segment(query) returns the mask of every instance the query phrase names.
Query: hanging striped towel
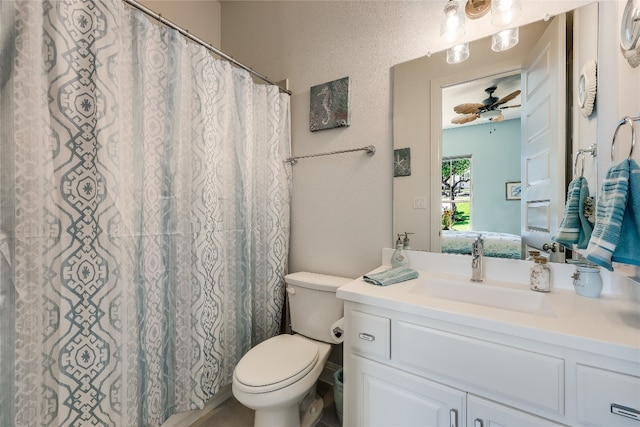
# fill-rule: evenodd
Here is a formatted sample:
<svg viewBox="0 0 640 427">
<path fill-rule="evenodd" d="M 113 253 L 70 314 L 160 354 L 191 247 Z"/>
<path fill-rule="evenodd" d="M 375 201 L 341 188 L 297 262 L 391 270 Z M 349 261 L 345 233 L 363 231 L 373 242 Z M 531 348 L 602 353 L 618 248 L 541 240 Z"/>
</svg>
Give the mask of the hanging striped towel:
<svg viewBox="0 0 640 427">
<path fill-rule="evenodd" d="M 419 275 L 417 271 L 407 267 L 397 267 L 381 272 L 363 276 L 363 279 L 368 282 L 380 286 L 386 286 L 397 283 L 417 278 Z"/>
<path fill-rule="evenodd" d="M 603 181 L 598 201 L 596 215 L 596 223 L 585 255 L 586 259 L 613 272 L 611 263 L 613 255 L 620 240 L 623 220 L 627 204 L 629 185 L 629 174 L 630 162 L 636 163 L 632 160 L 625 160 L 619 164 L 612 166 L 608 171 Z"/>
<path fill-rule="evenodd" d="M 552 239 L 571 250 L 573 244 L 576 244 L 578 249 L 586 249 L 592 233 L 592 226 L 585 214 L 585 201 L 589 196 L 589 191 L 586 179 L 583 177 L 578 177 L 569 183 L 566 206 L 563 217 L 557 235 Z"/>
<path fill-rule="evenodd" d="M 632 159 L 627 160 L 629 166 L 628 197 L 622 222 L 620 239 L 611 260 L 627 264 L 640 265 L 640 166 Z"/>
</svg>

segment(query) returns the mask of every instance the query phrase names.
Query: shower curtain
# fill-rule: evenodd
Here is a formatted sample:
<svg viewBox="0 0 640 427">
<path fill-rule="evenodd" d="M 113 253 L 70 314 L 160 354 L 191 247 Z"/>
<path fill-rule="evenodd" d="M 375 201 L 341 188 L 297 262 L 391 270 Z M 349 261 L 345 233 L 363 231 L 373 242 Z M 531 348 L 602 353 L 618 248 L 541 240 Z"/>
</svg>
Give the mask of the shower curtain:
<svg viewBox="0 0 640 427">
<path fill-rule="evenodd" d="M 122 4 L 119 0 L 1 1 L 0 6 L 0 426 L 158 426 L 173 413 L 199 408 L 223 386 L 231 382 L 234 365 L 250 347 L 279 332 L 284 295 L 283 282 L 288 254 L 290 173 L 283 160 L 290 156 L 289 99 L 275 87 L 254 84 L 248 73 L 212 57 L 208 51 Z"/>
</svg>

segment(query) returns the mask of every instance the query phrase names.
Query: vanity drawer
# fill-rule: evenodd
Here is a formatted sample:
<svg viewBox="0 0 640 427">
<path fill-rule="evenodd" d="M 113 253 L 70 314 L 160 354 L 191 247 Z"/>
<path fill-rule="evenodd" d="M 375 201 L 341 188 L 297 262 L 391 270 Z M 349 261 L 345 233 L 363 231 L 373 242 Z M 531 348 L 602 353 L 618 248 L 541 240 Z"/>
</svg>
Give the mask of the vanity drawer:
<svg viewBox="0 0 640 427">
<path fill-rule="evenodd" d="M 370 314 L 355 310 L 350 310 L 349 315 L 349 322 L 347 330 L 347 342 L 357 351 L 380 357 L 388 360 L 390 356 L 390 319 L 385 317 Z"/>
<path fill-rule="evenodd" d="M 392 353 L 394 361 L 414 371 L 422 372 L 435 379 L 439 377 L 441 381 L 449 382 L 453 380 L 462 387 L 469 388 L 512 405 L 524 404 L 556 414 L 564 415 L 564 360 L 562 359 L 492 342 L 430 328 L 398 320 L 394 336 Z"/>
<path fill-rule="evenodd" d="M 584 365 L 577 365 L 577 397 L 578 419 L 580 423 L 592 426 L 640 427 L 640 388 L 640 377 L 601 369 Z M 635 419 L 612 413 L 612 405 L 617 405 L 614 410 L 621 413 L 628 413 L 632 418 L 634 410 L 639 417 Z"/>
</svg>

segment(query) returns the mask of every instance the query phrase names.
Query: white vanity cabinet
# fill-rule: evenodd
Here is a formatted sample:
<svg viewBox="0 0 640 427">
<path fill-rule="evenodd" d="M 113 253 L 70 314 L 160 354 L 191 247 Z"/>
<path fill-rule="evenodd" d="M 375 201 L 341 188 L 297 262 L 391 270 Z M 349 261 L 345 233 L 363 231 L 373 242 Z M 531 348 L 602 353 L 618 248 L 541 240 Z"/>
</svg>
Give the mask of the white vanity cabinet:
<svg viewBox="0 0 640 427">
<path fill-rule="evenodd" d="M 640 421 L 610 412 L 612 403 L 624 408 L 640 409 L 640 360 L 636 363 L 548 343 L 514 333 L 510 335 L 483 328 L 474 327 L 473 322 L 465 324 L 414 314 L 398 309 L 392 309 L 345 300 L 344 388 L 344 426 L 434 426 L 505 427 L 574 425 L 579 426 L 640 426 Z"/>
<path fill-rule="evenodd" d="M 350 361 L 352 376 L 357 383 L 353 384 L 355 391 L 355 399 L 344 424 L 346 426 L 356 425 L 367 426 L 449 426 L 462 425 L 458 422 L 465 417 L 466 393 L 425 379 L 368 359 L 352 354 Z"/>
</svg>

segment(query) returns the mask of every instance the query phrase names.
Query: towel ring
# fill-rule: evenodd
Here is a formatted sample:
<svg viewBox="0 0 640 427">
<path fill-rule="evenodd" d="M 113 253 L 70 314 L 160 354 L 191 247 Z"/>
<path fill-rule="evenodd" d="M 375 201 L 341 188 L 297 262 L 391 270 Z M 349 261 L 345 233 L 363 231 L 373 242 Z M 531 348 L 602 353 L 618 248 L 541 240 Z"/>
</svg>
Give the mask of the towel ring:
<svg viewBox="0 0 640 427">
<path fill-rule="evenodd" d="M 619 121 L 614 133 L 611 146 L 611 160 L 614 161 L 614 150 L 616 138 L 619 130 L 623 125 L 628 124 L 631 126 L 631 145 L 629 153 L 628 158 L 631 158 L 634 149 L 635 143 L 635 127 L 633 121 L 640 120 L 640 117 L 631 118 L 627 116 Z"/>
<path fill-rule="evenodd" d="M 575 179 L 577 176 L 577 172 L 578 158 L 582 158 L 580 177 L 584 176 L 585 155 L 588 153 L 593 157 L 597 157 L 597 147 L 596 143 L 592 143 L 588 148 L 582 148 L 577 150 L 574 163 L 573 172 L 573 178 Z"/>
</svg>

